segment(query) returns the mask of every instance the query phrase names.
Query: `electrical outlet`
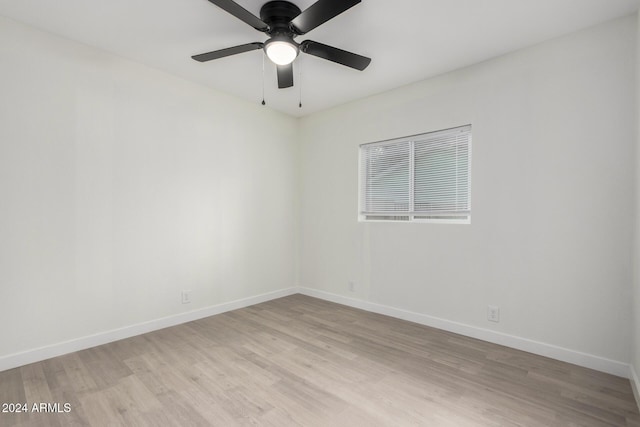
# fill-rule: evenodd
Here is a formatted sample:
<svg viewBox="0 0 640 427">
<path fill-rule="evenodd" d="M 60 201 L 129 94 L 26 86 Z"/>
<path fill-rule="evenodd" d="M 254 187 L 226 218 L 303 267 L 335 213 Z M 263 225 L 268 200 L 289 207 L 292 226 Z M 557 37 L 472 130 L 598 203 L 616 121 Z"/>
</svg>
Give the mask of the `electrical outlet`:
<svg viewBox="0 0 640 427">
<path fill-rule="evenodd" d="M 184 304 L 187 304 L 191 302 L 191 291 L 189 290 L 183 290 L 181 295 L 182 297 L 181 301 L 183 305 Z"/>
<path fill-rule="evenodd" d="M 353 281 L 349 281 L 348 284 L 348 288 L 350 292 L 355 292 L 355 283 Z"/>
<path fill-rule="evenodd" d="M 496 322 L 496 323 L 500 321 L 500 311 L 499 307 L 495 306 L 488 306 L 487 309 L 487 318 L 489 321 Z"/>
</svg>

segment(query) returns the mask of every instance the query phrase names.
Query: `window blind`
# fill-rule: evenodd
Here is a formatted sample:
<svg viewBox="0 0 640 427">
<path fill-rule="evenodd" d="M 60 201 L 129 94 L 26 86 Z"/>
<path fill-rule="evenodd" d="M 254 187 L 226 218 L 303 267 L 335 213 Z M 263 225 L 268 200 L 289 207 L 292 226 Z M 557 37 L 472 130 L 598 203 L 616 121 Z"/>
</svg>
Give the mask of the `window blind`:
<svg viewBox="0 0 640 427">
<path fill-rule="evenodd" d="M 462 127 L 360 146 L 360 217 L 369 220 L 405 221 L 424 220 L 468 220 L 471 211 L 470 198 L 471 126 Z"/>
</svg>

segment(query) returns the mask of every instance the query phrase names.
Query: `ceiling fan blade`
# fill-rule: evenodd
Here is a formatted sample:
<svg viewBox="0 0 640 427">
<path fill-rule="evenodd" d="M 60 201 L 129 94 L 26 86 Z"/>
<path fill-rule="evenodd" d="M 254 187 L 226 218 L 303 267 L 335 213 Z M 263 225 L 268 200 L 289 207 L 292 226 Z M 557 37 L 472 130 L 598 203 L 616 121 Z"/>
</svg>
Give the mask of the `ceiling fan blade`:
<svg viewBox="0 0 640 427">
<path fill-rule="evenodd" d="M 282 89 L 283 88 L 293 87 L 293 64 L 289 64 L 287 65 L 277 65 L 278 88 Z"/>
<path fill-rule="evenodd" d="M 366 57 L 314 41 L 306 40 L 299 46 L 302 52 L 331 61 L 362 71 L 370 64 L 371 58 Z"/>
<path fill-rule="evenodd" d="M 291 23 L 294 31 L 300 35 L 308 32 L 352 7 L 361 2 L 361 0 L 319 0 L 305 10 L 292 20 Z"/>
<path fill-rule="evenodd" d="M 225 57 L 254 50 L 263 49 L 263 43 L 257 42 L 241 45 L 232 47 L 192 56 L 192 60 L 193 59 L 200 62 L 204 62 Z"/>
<path fill-rule="evenodd" d="M 256 29 L 264 32 L 268 30 L 268 25 L 260 19 L 251 13 L 235 2 L 231 0 L 208 0 L 212 3 L 244 22 Z"/>
</svg>

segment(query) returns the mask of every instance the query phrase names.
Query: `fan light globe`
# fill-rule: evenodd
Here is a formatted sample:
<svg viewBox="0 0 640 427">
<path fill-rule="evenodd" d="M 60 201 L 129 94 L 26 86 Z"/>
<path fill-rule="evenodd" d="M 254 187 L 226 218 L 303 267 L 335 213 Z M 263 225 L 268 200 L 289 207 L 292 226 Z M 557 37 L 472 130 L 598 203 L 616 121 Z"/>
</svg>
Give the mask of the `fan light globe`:
<svg viewBox="0 0 640 427">
<path fill-rule="evenodd" d="M 266 54 L 271 61 L 278 65 L 287 65 L 293 62 L 298 55 L 298 51 L 297 47 L 285 41 L 272 41 L 265 46 L 265 50 Z"/>
</svg>

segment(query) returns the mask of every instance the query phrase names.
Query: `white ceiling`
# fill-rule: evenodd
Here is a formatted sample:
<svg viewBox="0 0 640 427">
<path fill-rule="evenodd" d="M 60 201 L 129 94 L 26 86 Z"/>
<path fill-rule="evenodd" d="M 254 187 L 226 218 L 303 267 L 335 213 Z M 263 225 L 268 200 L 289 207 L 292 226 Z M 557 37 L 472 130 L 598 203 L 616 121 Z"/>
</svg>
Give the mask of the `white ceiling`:
<svg viewBox="0 0 640 427">
<path fill-rule="evenodd" d="M 295 87 L 277 90 L 274 66 L 267 61 L 265 70 L 266 100 L 269 107 L 296 116 L 301 116 L 385 91 L 475 63 L 634 12 L 638 8 L 640 0 L 366 0 L 296 40 L 310 39 L 372 57 L 372 64 L 363 73 L 303 53 L 295 62 Z M 102 49 L 198 83 L 258 103 L 262 100 L 262 51 L 255 51 L 200 64 L 191 59 L 191 55 L 255 41 L 264 41 L 267 37 L 205 0 L 0 0 L 0 14 L 62 36 Z M 256 15 L 265 0 L 236 0 L 239 4 Z M 310 6 L 315 0 L 291 0 L 303 10 Z M 303 109 L 297 108 L 300 88 L 302 92 Z"/>
</svg>

